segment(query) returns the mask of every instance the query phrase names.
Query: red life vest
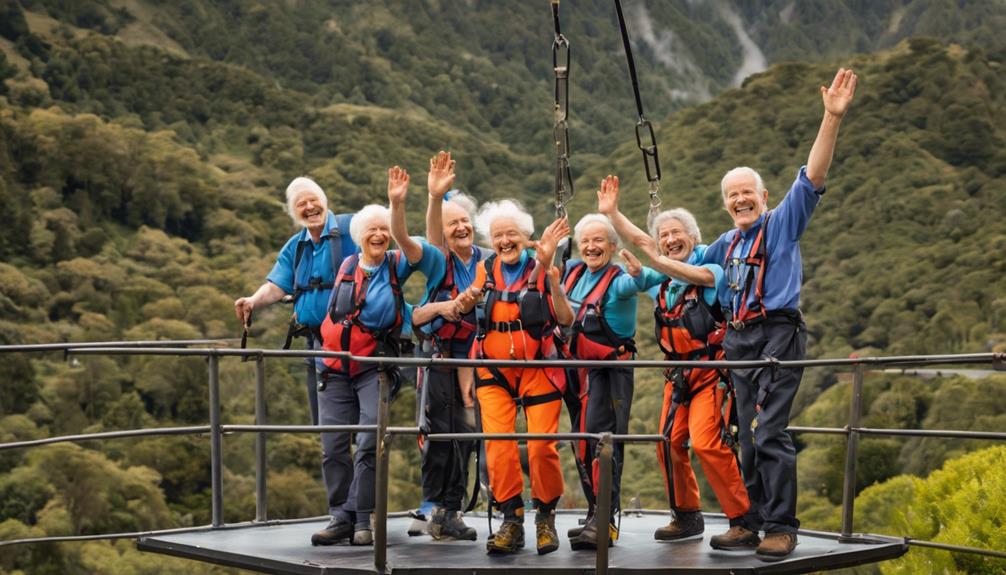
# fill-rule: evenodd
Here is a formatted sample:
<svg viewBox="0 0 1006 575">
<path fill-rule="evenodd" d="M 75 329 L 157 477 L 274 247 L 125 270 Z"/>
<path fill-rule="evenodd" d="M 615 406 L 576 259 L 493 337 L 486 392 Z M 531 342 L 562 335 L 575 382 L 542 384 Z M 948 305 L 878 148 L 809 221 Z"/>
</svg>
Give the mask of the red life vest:
<svg viewBox="0 0 1006 575">
<path fill-rule="evenodd" d="M 744 280 L 744 290 L 741 296 L 740 310 L 733 310 L 732 321 L 739 322 L 745 322 L 757 317 L 764 319 L 767 314 L 763 304 L 763 286 L 768 260 L 766 246 L 765 233 L 769 222 L 770 212 L 766 212 L 765 217 L 749 251 L 749 255 L 743 261 L 748 267 L 746 276 Z M 727 266 L 736 265 L 731 262 L 733 252 L 739 242 L 741 236 L 739 230 L 727 250 L 725 257 Z M 755 297 L 753 304 L 749 307 L 748 302 L 753 285 Z"/>
<path fill-rule="evenodd" d="M 724 333 L 724 321 L 718 304 L 710 305 L 706 303 L 702 287 L 689 285 L 677 299 L 672 307 L 668 307 L 667 291 L 672 281 L 665 281 L 660 287 L 654 308 L 656 339 L 661 349 L 669 359 L 684 360 L 711 359 L 719 359 L 723 357 L 721 345 Z"/>
<path fill-rule="evenodd" d="M 635 345 L 632 338 L 621 338 L 613 330 L 604 317 L 602 303 L 613 280 L 624 271 L 618 266 L 610 264 L 581 303 L 576 317 L 571 327 L 570 352 L 576 359 L 594 360 L 629 359 L 635 351 Z M 569 295 L 588 269 L 586 263 L 581 261 L 568 270 L 564 282 L 564 292 Z"/>
<path fill-rule="evenodd" d="M 397 275 L 397 268 L 401 255 L 397 252 L 389 252 L 385 256 L 389 274 L 389 281 L 394 297 L 396 312 L 395 320 L 389 327 L 374 331 L 362 324 L 360 315 L 367 302 L 366 297 L 372 276 L 359 265 L 359 253 L 346 258 L 340 267 L 334 286 L 328 313 L 321 327 L 324 349 L 330 351 L 348 351 L 355 356 L 398 356 L 400 335 L 403 322 L 402 311 L 404 301 Z M 367 370 L 377 368 L 377 364 L 363 364 L 338 358 L 323 358 L 328 372 L 354 376 Z"/>
</svg>

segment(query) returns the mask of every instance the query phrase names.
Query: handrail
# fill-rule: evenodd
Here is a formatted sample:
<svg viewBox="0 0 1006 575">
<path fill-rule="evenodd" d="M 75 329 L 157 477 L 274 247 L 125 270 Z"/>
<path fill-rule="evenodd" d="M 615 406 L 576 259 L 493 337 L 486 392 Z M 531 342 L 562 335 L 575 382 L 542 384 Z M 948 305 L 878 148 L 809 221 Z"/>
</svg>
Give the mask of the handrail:
<svg viewBox="0 0 1006 575">
<path fill-rule="evenodd" d="M 264 359 L 268 357 L 332 357 L 373 364 L 418 367 L 528 366 L 545 367 L 607 367 L 611 362 L 559 360 L 474 360 L 443 358 L 397 358 L 353 356 L 349 353 L 312 350 L 245 349 L 187 346 L 212 344 L 235 340 L 168 340 L 160 341 L 62 343 L 0 346 L 0 353 L 63 351 L 67 355 L 159 355 L 207 357 L 209 369 L 210 425 L 114 431 L 54 437 L 0 444 L 0 450 L 40 446 L 55 443 L 144 436 L 210 433 L 211 448 L 211 489 L 212 523 L 208 526 L 128 533 L 63 536 L 0 541 L 0 546 L 21 544 L 127 538 L 304 521 L 316 519 L 268 520 L 266 516 L 265 461 L 265 438 L 267 433 L 372 432 L 378 433 L 375 522 L 375 568 L 384 573 L 387 559 L 387 517 L 395 515 L 387 512 L 388 446 L 395 435 L 421 435 L 419 427 L 390 427 L 385 401 L 375 425 L 267 425 L 264 400 Z M 1006 440 L 1006 432 L 883 429 L 860 427 L 863 378 L 866 366 L 991 364 L 996 371 L 1006 370 L 1006 354 L 998 353 L 821 359 L 792 361 L 766 360 L 740 361 L 691 361 L 637 360 L 618 363 L 631 368 L 714 367 L 727 369 L 762 367 L 780 368 L 833 367 L 855 367 L 849 424 L 842 428 L 790 426 L 789 432 L 845 435 L 847 448 L 841 533 L 816 532 L 844 543 L 858 540 L 852 533 L 858 443 L 860 435 L 871 435 Z M 223 521 L 222 454 L 223 434 L 236 432 L 256 432 L 256 520 L 229 525 Z M 220 423 L 219 359 L 223 357 L 255 358 L 256 364 L 256 423 L 252 426 Z M 599 491 L 599 505 L 610 506 L 610 493 L 612 445 L 617 442 L 653 442 L 666 440 L 661 434 L 558 433 L 554 434 L 502 433 L 439 433 L 425 435 L 431 441 L 486 439 L 536 440 L 597 440 L 600 444 L 601 487 L 610 486 Z M 908 545 L 1002 558 L 1006 558 L 1006 552 L 938 543 L 903 537 Z M 597 573 L 607 572 L 607 545 L 598 547 Z M 381 376 L 379 397 L 387 397 L 389 382 Z"/>
</svg>

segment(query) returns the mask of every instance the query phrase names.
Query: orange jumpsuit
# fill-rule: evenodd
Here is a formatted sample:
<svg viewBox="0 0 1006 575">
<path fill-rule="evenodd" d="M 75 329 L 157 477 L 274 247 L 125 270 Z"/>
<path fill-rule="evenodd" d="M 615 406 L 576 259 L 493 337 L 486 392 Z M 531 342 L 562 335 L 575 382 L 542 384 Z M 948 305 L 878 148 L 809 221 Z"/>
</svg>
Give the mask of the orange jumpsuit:
<svg viewBox="0 0 1006 575">
<path fill-rule="evenodd" d="M 561 370 L 537 368 L 480 368 L 476 372 L 476 393 L 479 404 L 483 431 L 487 433 L 514 433 L 518 399 L 523 403 L 529 433 L 557 433 L 561 403 Z M 487 301 L 497 300 L 485 311 L 488 321 L 479 326 L 481 332 L 487 322 L 488 328 L 472 347 L 472 357 L 479 359 L 538 359 L 555 355 L 550 330 L 540 342 L 523 327 L 518 299 L 528 284 L 530 273 L 537 263 L 529 257 L 523 272 L 517 280 L 507 286 L 499 258 L 491 258 L 478 267 L 473 285 L 482 289 L 486 283 L 486 268 L 491 265 L 496 295 L 488 294 Z M 564 489 L 556 442 L 547 440 L 529 440 L 528 448 L 532 497 L 538 508 L 553 509 Z M 501 503 L 519 501 L 523 488 L 523 480 L 517 442 L 510 440 L 485 440 L 485 446 L 490 485 L 495 499 Z M 543 272 L 535 282 L 537 289 L 548 299 L 548 311 L 554 317 Z"/>
<path fill-rule="evenodd" d="M 681 511 L 699 511 L 701 507 L 698 486 L 691 464 L 687 443 L 694 450 L 725 515 L 731 519 L 739 518 L 748 511 L 750 504 L 734 453 L 723 441 L 722 432 L 724 414 L 722 410 L 726 390 L 718 385 L 721 379 L 718 370 L 693 368 L 679 371 L 677 375 L 687 381 L 675 399 L 673 377 L 669 377 L 665 385 L 659 430 L 664 431 L 673 403 L 677 400 L 670 437 L 671 478 L 667 476 L 666 445 L 658 445 L 657 454 L 669 495 L 673 483 L 673 509 Z M 696 321 L 694 316 L 683 322 L 685 313 L 696 314 L 704 303 L 701 289 L 690 285 L 669 309 L 666 303 L 666 282 L 657 300 L 657 323 L 659 330 L 659 343 L 669 360 L 722 359 L 722 351 L 718 345 L 708 343 L 717 336 L 710 333 L 697 338 L 684 325 L 715 327 L 708 322 Z"/>
</svg>

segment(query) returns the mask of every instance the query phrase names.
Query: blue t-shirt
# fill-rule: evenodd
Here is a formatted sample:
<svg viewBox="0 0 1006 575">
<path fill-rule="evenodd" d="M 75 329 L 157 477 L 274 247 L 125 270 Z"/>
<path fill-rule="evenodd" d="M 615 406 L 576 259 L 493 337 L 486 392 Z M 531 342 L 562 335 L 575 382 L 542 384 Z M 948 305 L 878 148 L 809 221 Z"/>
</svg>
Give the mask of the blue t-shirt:
<svg viewBox="0 0 1006 575">
<path fill-rule="evenodd" d="M 714 288 L 704 287 L 702 291 L 704 299 L 709 306 L 714 305 L 718 296 L 725 288 L 725 275 L 722 267 L 714 263 L 701 263 L 708 251 L 707 246 L 701 244 L 695 246 L 687 261 L 688 264 L 695 265 L 707 269 L 714 274 Z M 680 296 L 690 284 L 677 279 L 672 279 L 667 290 L 667 308 L 673 307 Z M 660 285 L 650 287 L 647 292 L 655 302 L 659 295 Z M 665 282 L 668 276 L 663 276 Z"/>
<path fill-rule="evenodd" d="M 359 315 L 360 322 L 369 329 L 378 330 L 391 326 L 395 319 L 395 308 L 394 295 L 390 285 L 390 279 L 387 257 L 377 267 L 370 269 L 360 264 L 363 269 L 372 275 L 365 296 L 365 304 Z M 401 250 L 389 250 L 397 259 L 398 265 L 396 269 L 399 285 L 403 287 L 414 271 L 421 271 L 427 279 L 427 289 L 432 278 L 443 277 L 445 262 L 442 252 L 428 243 L 415 238 L 422 246 L 422 256 L 418 263 L 410 264 Z M 411 305 L 401 310 L 403 317 L 402 334 L 412 334 Z"/>
<path fill-rule="evenodd" d="M 352 215 L 344 214 L 337 216 L 329 210 L 325 229 L 318 243 L 314 243 L 306 228 L 292 236 L 281 250 L 274 266 L 266 279 L 288 294 L 294 294 L 295 278 L 297 286 L 304 290 L 294 304 L 294 311 L 300 323 L 313 327 L 319 327 L 324 319 L 332 289 L 306 289 L 314 277 L 316 282 L 330 286 L 334 283 L 336 271 L 345 257 L 357 253 L 359 249 L 349 236 L 349 227 Z M 341 252 L 333 259 L 331 251 L 332 234 L 337 229 L 340 233 Z M 302 245 L 300 262 L 294 270 L 299 245 Z"/>
<path fill-rule="evenodd" d="M 663 282 L 667 277 L 652 269 L 644 266 L 639 277 L 634 277 L 624 271 L 613 278 L 602 299 L 601 305 L 604 319 L 615 334 L 621 338 L 626 339 L 635 336 L 637 294 Z M 609 264 L 593 273 L 587 268 L 567 295 L 575 316 L 579 313 L 582 302 L 587 297 L 610 267 L 616 264 Z M 567 261 L 567 269 L 571 269 L 583 261 L 576 259 Z"/>
<path fill-rule="evenodd" d="M 467 264 L 453 252 L 449 252 L 446 257 L 439 248 L 432 248 L 441 254 L 442 267 L 436 277 L 428 276 L 427 281 L 427 291 L 420 305 L 424 305 L 429 302 L 435 290 L 440 287 L 446 275 L 447 256 L 452 259 L 454 268 L 454 283 L 459 294 L 468 289 L 474 281 L 478 267 L 493 251 L 473 245 L 472 247 L 473 253 Z M 435 320 L 424 325 L 420 329 L 425 333 L 432 333 L 434 329 L 440 326 L 441 321 Z M 434 247 L 423 239 L 422 243 Z"/>
<path fill-rule="evenodd" d="M 800 170 L 790 190 L 776 208 L 772 210 L 765 239 L 768 266 L 765 275 L 763 289 L 763 304 L 765 310 L 796 309 L 800 306 L 800 292 L 802 281 L 802 262 L 799 241 L 825 189 L 817 190 L 806 175 L 806 165 Z M 765 218 L 764 213 L 750 230 L 743 232 L 733 229 L 721 235 L 706 251 L 703 263 L 715 263 L 725 267 L 728 284 L 720 293 L 720 301 L 723 309 L 740 310 L 749 268 L 742 262 L 750 253 L 753 242 L 760 230 Z M 730 262 L 726 261 L 727 250 L 738 233 L 740 237 Z M 755 300 L 755 290 L 751 288 L 748 300 L 749 307 Z"/>
</svg>

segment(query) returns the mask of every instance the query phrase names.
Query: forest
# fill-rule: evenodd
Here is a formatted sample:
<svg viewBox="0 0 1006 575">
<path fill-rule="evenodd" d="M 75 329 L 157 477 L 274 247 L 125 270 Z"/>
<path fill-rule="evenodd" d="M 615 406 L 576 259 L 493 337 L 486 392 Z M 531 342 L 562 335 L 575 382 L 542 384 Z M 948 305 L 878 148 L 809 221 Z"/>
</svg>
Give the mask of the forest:
<svg viewBox="0 0 1006 575">
<path fill-rule="evenodd" d="M 322 185 L 337 213 L 384 200 L 386 167 L 402 164 L 420 183 L 430 155 L 447 148 L 458 157 L 458 185 L 480 200 L 514 197 L 527 204 L 540 228 L 552 214 L 552 23 L 546 2 L 489 1 L 207 0 L 0 0 L 0 206 L 0 344 L 238 337 L 232 301 L 258 287 L 293 228 L 283 209 L 283 188 L 296 175 L 309 174 Z M 774 205 L 806 158 L 821 116 L 818 88 L 841 66 L 854 67 L 862 82 L 841 134 L 825 197 L 802 241 L 809 358 L 1006 351 L 1006 90 L 1006 8 L 999 0 L 848 0 L 675 2 L 626 1 L 647 117 L 654 122 L 663 170 L 662 201 L 694 211 L 708 241 L 732 225 L 720 202 L 719 178 L 734 165 L 751 165 L 762 173 Z M 196 435 L 72 443 L 0 451 L 0 541 L 37 536 L 126 532 L 210 523 L 208 439 Z M 207 373 L 203 359 L 5 353 L 0 364 L 0 443 L 99 431 L 205 424 L 208 418 Z M 856 530 L 1002 550 L 1006 547 L 1006 450 L 986 440 L 871 438 L 860 443 Z M 625 212 L 639 223 L 646 218 L 646 182 L 632 131 L 636 115 L 614 14 L 608 1 L 563 2 L 563 32 L 572 42 L 570 133 L 576 194 L 570 208 L 573 219 L 594 210 L 597 183 L 608 173 L 621 176 Z M 869 427 L 1000 431 L 1006 427 L 1006 375 L 922 377 L 876 371 L 867 373 L 864 424 Z M 3 547 L 0 574 L 236 572 L 138 552 L 130 540 Z M 310 517 L 325 513 L 316 436 L 278 433 L 268 440 L 270 518 Z M 808 529 L 836 530 L 839 524 L 845 442 L 830 436 L 799 435 L 800 517 Z M 794 425 L 843 427 L 850 399 L 849 371 L 808 369 L 794 408 Z M 225 438 L 225 510 L 229 523 L 254 518 L 254 436 L 236 433 Z M 270 360 L 266 362 L 269 422 L 299 424 L 309 421 L 301 362 Z M 856 570 L 860 573 L 1002 573 L 1006 565 L 991 558 L 916 549 L 900 560 Z M 253 423 L 254 364 L 224 359 L 221 374 L 224 423 Z M 651 445 L 629 447 L 623 492 L 650 509 L 666 504 Z M 419 453 L 411 440 L 393 444 L 390 510 L 407 510 L 419 504 Z M 637 373 L 631 432 L 653 433 L 664 380 L 655 369 Z M 248 346 L 274 349 L 282 344 L 290 309 L 275 305 L 256 319 Z M 650 300 L 641 297 L 638 314 L 640 358 L 656 359 Z M 396 425 L 414 423 L 414 393 L 407 388 L 392 406 Z M 568 485 L 563 507 L 582 507 L 570 453 L 561 449 Z M 409 202 L 409 226 L 420 231 L 426 191 L 414 183 Z M 741 79 L 735 73 L 759 55 L 764 66 Z M 711 496 L 704 510 L 719 511 Z"/>
</svg>

